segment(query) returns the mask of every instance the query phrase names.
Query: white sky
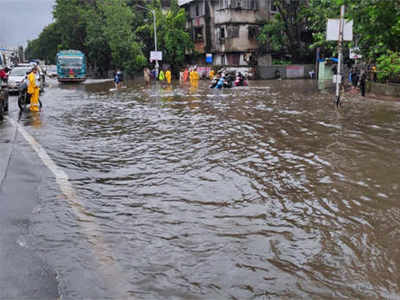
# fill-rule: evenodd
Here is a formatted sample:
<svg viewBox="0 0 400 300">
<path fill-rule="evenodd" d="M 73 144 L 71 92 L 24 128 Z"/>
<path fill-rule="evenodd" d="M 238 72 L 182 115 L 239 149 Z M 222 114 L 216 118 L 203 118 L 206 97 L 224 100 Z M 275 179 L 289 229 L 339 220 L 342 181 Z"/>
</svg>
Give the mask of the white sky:
<svg viewBox="0 0 400 300">
<path fill-rule="evenodd" d="M 7 47 L 15 48 L 20 45 L 26 46 L 27 40 L 36 39 L 44 27 L 52 22 L 52 15 L 53 5 L 55 4 L 55 0 L 0 0 L 0 48 Z"/>
</svg>

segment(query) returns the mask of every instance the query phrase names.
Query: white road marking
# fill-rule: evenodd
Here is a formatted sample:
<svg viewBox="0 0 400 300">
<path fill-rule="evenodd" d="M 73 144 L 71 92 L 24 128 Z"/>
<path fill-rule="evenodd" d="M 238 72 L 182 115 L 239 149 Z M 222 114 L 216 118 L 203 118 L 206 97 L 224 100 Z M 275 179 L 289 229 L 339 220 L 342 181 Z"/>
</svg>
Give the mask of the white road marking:
<svg viewBox="0 0 400 300">
<path fill-rule="evenodd" d="M 124 277 L 122 272 L 113 257 L 112 252 L 105 244 L 101 235 L 97 230 L 95 221 L 93 215 L 85 209 L 82 203 L 80 202 L 67 174 L 53 161 L 42 146 L 37 142 L 35 138 L 31 135 L 18 123 L 12 119 L 6 117 L 17 129 L 37 154 L 46 167 L 54 174 L 56 181 L 69 204 L 77 219 L 79 224 L 93 249 L 96 257 L 101 266 L 101 270 L 109 285 L 108 287 L 118 294 L 113 296 L 119 299 L 133 299 L 128 290 L 127 291 L 128 285 Z"/>
</svg>

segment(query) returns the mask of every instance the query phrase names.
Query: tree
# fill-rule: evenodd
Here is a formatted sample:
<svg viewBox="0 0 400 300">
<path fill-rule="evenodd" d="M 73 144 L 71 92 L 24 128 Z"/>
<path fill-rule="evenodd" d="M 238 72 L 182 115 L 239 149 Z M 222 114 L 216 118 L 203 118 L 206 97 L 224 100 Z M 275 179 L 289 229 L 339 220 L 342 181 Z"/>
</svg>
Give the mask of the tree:
<svg viewBox="0 0 400 300">
<path fill-rule="evenodd" d="M 86 25 L 85 11 L 90 7 L 91 2 L 87 1 L 77 0 L 56 0 L 56 3 L 54 7 L 53 15 L 55 22 L 60 28 L 59 33 L 61 38 L 60 40 L 61 42 L 59 46 L 60 49 L 71 49 L 80 50 L 85 52 Z"/>
<path fill-rule="evenodd" d="M 263 47 L 268 46 L 273 51 L 286 51 L 294 62 L 307 62 L 312 60 L 312 53 L 309 48 L 309 42 L 306 37 L 309 32 L 310 28 L 307 16 L 305 13 L 305 9 L 308 5 L 309 0 L 293 0 L 287 1 L 273 0 L 273 4 L 277 7 L 278 13 L 275 17 L 272 22 L 265 24 L 257 40 L 262 41 Z"/>
<path fill-rule="evenodd" d="M 104 16 L 105 20 L 104 24 L 102 27 L 103 32 L 111 52 L 113 67 L 126 69 L 129 73 L 133 73 L 143 67 L 146 63 L 146 59 L 143 54 L 141 48 L 141 44 L 136 41 L 135 34 L 132 27 L 132 22 L 134 18 L 134 14 L 133 13 L 123 0 L 104 0 L 99 3 L 99 6 Z"/>
<path fill-rule="evenodd" d="M 186 51 L 190 51 L 193 50 L 193 43 L 190 34 L 185 30 L 186 20 L 186 14 L 184 9 L 179 7 L 176 0 L 171 0 L 170 7 L 167 12 L 164 13 L 161 8 L 160 2 L 153 2 L 152 6 L 148 6 L 149 10 L 155 10 L 157 23 L 156 24 L 157 28 L 158 50 L 163 51 L 163 62 L 171 65 L 172 71 L 176 73 L 184 64 Z M 154 36 L 154 32 L 153 23 L 148 21 L 147 24 L 144 24 L 137 29 L 138 34 L 143 35 L 146 33 L 150 33 L 153 38 Z M 151 43 L 146 49 L 154 49 L 154 45 L 153 41 L 147 40 L 146 44 Z M 148 15 L 148 20 L 153 19 L 149 11 Z"/>
<path fill-rule="evenodd" d="M 102 77 L 107 76 L 107 73 L 110 68 L 111 58 L 111 51 L 108 44 L 107 40 L 104 34 L 102 29 L 104 16 L 98 8 L 94 7 L 89 9 L 85 12 L 86 24 L 86 35 L 84 44 L 87 50 L 88 63 L 91 65 L 92 69 Z"/>
<path fill-rule="evenodd" d="M 398 1 L 386 0 L 360 0 L 346 1 L 345 4 L 347 5 L 349 17 L 354 20 L 354 31 L 357 44 L 360 48 L 362 54 L 367 58 L 374 60 L 379 56 L 387 53 L 388 50 L 396 52 L 400 51 L 400 5 Z"/>
<path fill-rule="evenodd" d="M 26 47 L 25 54 L 26 58 L 30 59 L 32 58 L 36 58 L 44 60 L 48 63 L 54 64 L 56 55 L 61 39 L 61 37 L 57 27 L 56 23 L 52 23 L 44 28 L 37 39 L 28 42 L 27 49 Z"/>
<path fill-rule="evenodd" d="M 381 55 L 381 56 L 377 58 L 377 67 L 379 71 L 377 75 L 378 79 L 382 81 L 400 82 L 400 52 L 393 52 L 389 50 L 388 51 L 385 55 Z"/>
</svg>

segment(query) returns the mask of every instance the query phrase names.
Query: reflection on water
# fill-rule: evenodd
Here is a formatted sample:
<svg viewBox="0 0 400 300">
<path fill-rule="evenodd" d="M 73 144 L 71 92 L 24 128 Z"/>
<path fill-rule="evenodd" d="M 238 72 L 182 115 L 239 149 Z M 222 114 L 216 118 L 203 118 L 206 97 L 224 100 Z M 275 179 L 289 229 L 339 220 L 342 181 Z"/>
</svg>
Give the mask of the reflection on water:
<svg viewBox="0 0 400 300">
<path fill-rule="evenodd" d="M 400 236 L 400 206 L 398 202 L 400 183 L 400 107 L 395 103 L 372 102 L 355 100 L 345 103 L 341 111 L 334 110 L 333 96 L 318 93 L 312 81 L 259 81 L 247 87 L 221 90 L 208 89 L 208 82 L 200 82 L 199 86 L 181 85 L 144 87 L 133 82 L 127 90 L 110 93 L 106 85 L 74 89 L 54 89 L 47 92 L 46 125 L 38 138 L 56 162 L 68 173 L 84 204 L 97 222 L 97 233 L 112 251 L 110 255 L 118 262 L 132 295 L 137 299 L 189 299 L 352 298 L 399 298 Z M 54 201 L 51 189 L 43 200 L 43 210 L 49 213 L 37 218 L 37 228 L 41 228 L 37 246 L 56 260 L 62 283 L 61 288 L 66 298 L 80 298 L 85 281 L 78 283 L 74 276 L 79 268 L 85 270 L 87 282 L 97 287 L 102 286 L 89 260 L 85 260 L 90 245 L 84 244 L 73 216 L 62 201 Z M 95 295 L 107 295 L 98 287 Z"/>
</svg>

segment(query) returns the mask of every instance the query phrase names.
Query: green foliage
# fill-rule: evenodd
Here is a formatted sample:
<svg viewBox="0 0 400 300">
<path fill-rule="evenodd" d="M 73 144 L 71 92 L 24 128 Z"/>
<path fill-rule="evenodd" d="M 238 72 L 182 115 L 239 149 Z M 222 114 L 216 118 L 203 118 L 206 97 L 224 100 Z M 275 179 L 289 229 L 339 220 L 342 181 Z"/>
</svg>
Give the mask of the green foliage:
<svg viewBox="0 0 400 300">
<path fill-rule="evenodd" d="M 74 49 L 83 51 L 87 56 L 91 69 L 101 76 L 106 76 L 108 71 L 112 68 L 118 68 L 123 69 L 129 73 L 133 73 L 139 70 L 148 63 L 149 52 L 154 49 L 154 39 L 153 17 L 150 11 L 138 8 L 146 3 L 130 0 L 56 0 L 53 13 L 55 22 L 46 27 L 37 39 L 29 42 L 26 53 L 29 58 L 47 59 L 54 64 L 57 51 L 64 49 Z M 185 58 L 185 49 L 191 50 L 193 46 L 190 36 L 185 30 L 186 19 L 185 10 L 180 8 L 175 0 L 171 1 L 171 7 L 165 14 L 161 8 L 159 0 L 153 0 L 147 9 L 155 9 L 157 21 L 157 35 L 159 43 L 159 50 L 163 51 L 164 62 L 177 67 L 183 65 Z"/>
<path fill-rule="evenodd" d="M 53 23 L 44 28 L 38 39 L 33 40 L 28 42 L 27 48 L 25 50 L 25 56 L 30 59 L 35 58 L 43 60 L 51 64 L 55 64 L 55 59 L 61 37 L 57 27 L 55 23 Z"/>
<path fill-rule="evenodd" d="M 345 18 L 354 21 L 353 31 L 354 41 L 343 43 L 347 49 L 356 45 L 360 48 L 361 53 L 366 60 L 375 61 L 377 57 L 389 51 L 400 51 L 400 6 L 398 2 L 389 0 L 312 0 L 284 1 L 274 0 L 278 8 L 279 14 L 263 28 L 258 38 L 264 48 L 269 46 L 271 51 L 287 51 L 295 60 L 301 58 L 302 53 L 307 56 L 307 52 L 303 47 L 303 42 L 298 33 L 299 28 L 312 33 L 312 41 L 304 43 L 310 50 L 320 47 L 322 55 L 327 56 L 335 55 L 337 51 L 337 43 L 333 41 L 326 41 L 326 24 L 328 18 L 340 18 L 340 6 L 344 3 L 346 10 Z"/>
<path fill-rule="evenodd" d="M 85 13 L 86 25 L 87 23 L 86 32 L 86 38 L 84 44 L 86 48 L 86 52 L 89 62 L 94 70 L 101 76 L 106 76 L 107 72 L 110 68 L 112 58 L 111 57 L 111 51 L 108 44 L 107 40 L 103 32 L 102 28 L 104 21 L 104 17 L 100 10 L 94 7 L 90 7 Z"/>
<path fill-rule="evenodd" d="M 161 49 L 164 51 L 165 62 L 171 65 L 176 68 L 183 66 L 185 58 L 185 51 L 193 49 L 193 45 L 190 34 L 185 30 L 186 18 L 185 10 L 178 7 L 176 0 L 171 0 L 171 7 L 166 14 L 161 15 L 161 23 L 159 28 Z"/>
<path fill-rule="evenodd" d="M 277 17 L 273 19 L 270 23 L 265 24 L 262 28 L 257 38 L 258 41 L 267 52 L 277 53 L 281 53 L 284 51 L 284 47 L 287 42 L 286 36 L 281 34 L 283 26 L 283 23 L 277 14 Z"/>
<path fill-rule="evenodd" d="M 184 9 L 179 7 L 176 0 L 172 0 L 170 4 L 170 9 L 164 13 L 161 9 L 160 2 L 153 1 L 152 6 L 148 6 L 148 10 L 154 10 L 156 15 L 156 25 L 158 45 L 157 50 L 163 52 L 163 63 L 169 64 L 176 71 L 185 64 L 185 52 L 193 49 L 193 43 L 190 34 L 185 30 L 186 18 L 186 14 Z M 153 51 L 154 47 L 154 35 L 153 16 L 151 12 L 147 10 L 147 22 L 137 28 L 136 33 L 137 35 L 145 38 L 147 37 L 147 46 L 150 42 L 151 46 L 147 48 L 147 51 Z"/>
<path fill-rule="evenodd" d="M 400 51 L 400 5 L 396 1 L 388 0 L 381 0 L 377 1 L 373 0 L 360 0 L 358 1 L 351 1 L 348 11 L 349 17 L 354 20 L 354 30 L 355 36 L 362 53 L 365 58 L 373 60 L 382 54 L 386 54 L 388 50 L 395 51 Z"/>
<path fill-rule="evenodd" d="M 400 82 L 400 52 L 394 52 L 389 50 L 386 54 L 381 55 L 377 60 L 377 74 L 378 80 L 383 81 Z"/>
<path fill-rule="evenodd" d="M 272 60 L 272 65 L 289 65 L 293 64 L 293 62 L 289 60 L 273 59 Z"/>
<path fill-rule="evenodd" d="M 54 8 L 53 15 L 57 27 L 59 28 L 60 40 L 59 49 L 74 49 L 78 50 L 85 51 L 85 45 L 84 47 L 86 32 L 86 24 L 85 11 L 90 5 L 78 0 L 57 0 Z"/>
<path fill-rule="evenodd" d="M 115 67 L 125 69 L 130 73 L 133 73 L 143 67 L 145 59 L 142 52 L 140 44 L 136 41 L 132 26 L 132 22 L 134 18 L 133 13 L 123 0 L 103 0 L 98 4 L 104 16 L 104 22 L 102 29 L 105 38 L 111 51 L 112 62 Z"/>
</svg>

